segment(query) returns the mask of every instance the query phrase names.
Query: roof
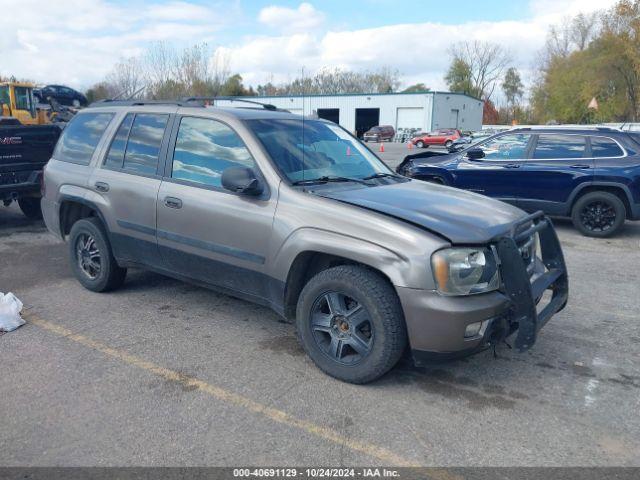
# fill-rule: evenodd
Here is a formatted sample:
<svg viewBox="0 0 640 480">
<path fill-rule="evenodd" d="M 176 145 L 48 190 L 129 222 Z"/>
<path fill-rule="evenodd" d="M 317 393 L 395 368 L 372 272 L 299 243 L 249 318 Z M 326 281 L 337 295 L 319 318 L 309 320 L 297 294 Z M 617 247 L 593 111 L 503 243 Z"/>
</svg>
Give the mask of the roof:
<svg viewBox="0 0 640 480">
<path fill-rule="evenodd" d="M 93 103 L 88 107 L 81 110 L 78 114 L 100 109 L 115 111 L 130 111 L 139 112 L 148 111 L 168 113 L 174 113 L 179 110 L 181 113 L 192 112 L 195 114 L 220 113 L 240 119 L 300 119 L 300 116 L 283 110 L 270 110 L 257 107 L 218 107 L 206 106 L 192 102 L 170 101 L 111 101 L 107 102 L 97 102 Z"/>
<path fill-rule="evenodd" d="M 566 133 L 568 132 L 573 133 L 592 134 L 600 132 L 615 133 L 620 133 L 623 131 L 618 128 L 604 126 L 574 125 L 563 126 L 559 125 L 556 126 L 537 126 L 517 127 L 509 129 L 508 131 L 512 131 L 517 132 L 517 131 L 528 132 L 532 131 L 550 133 Z"/>
<path fill-rule="evenodd" d="M 388 96 L 411 95 L 458 95 L 467 97 L 474 100 L 481 101 L 481 99 L 463 93 L 457 92 L 440 91 L 428 90 L 429 91 L 413 92 L 399 92 L 377 93 L 347 93 L 325 94 L 302 94 L 280 95 L 256 96 L 237 96 L 234 98 L 242 98 L 254 100 L 280 98 L 294 98 L 327 97 L 363 96 Z"/>
</svg>

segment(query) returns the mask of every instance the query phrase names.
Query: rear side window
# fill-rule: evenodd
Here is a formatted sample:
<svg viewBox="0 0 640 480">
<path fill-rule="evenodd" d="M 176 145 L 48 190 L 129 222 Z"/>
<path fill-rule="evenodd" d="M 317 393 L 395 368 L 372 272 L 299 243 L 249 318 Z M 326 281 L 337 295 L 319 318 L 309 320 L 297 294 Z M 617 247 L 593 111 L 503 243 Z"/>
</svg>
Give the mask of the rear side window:
<svg viewBox="0 0 640 480">
<path fill-rule="evenodd" d="M 623 151 L 617 143 L 613 140 L 609 138 L 601 137 L 591 137 L 590 141 L 591 143 L 592 156 L 597 158 L 610 157 L 620 157 L 624 155 Z"/>
<path fill-rule="evenodd" d="M 544 134 L 540 134 L 537 143 L 533 156 L 534 159 L 558 159 L 581 158 L 584 156 L 585 148 L 585 137 L 576 135 Z"/>
<path fill-rule="evenodd" d="M 54 154 L 56 159 L 84 165 L 88 165 L 95 150 L 101 138 L 114 115 L 113 113 L 87 113 L 78 115 L 66 126 L 57 144 Z"/>
<path fill-rule="evenodd" d="M 241 139 L 230 127 L 216 120 L 192 117 L 183 117 L 180 123 L 173 157 L 172 178 L 193 182 L 215 187 L 221 187 L 221 175 L 224 170 L 230 167 L 255 167 L 253 158 Z"/>
<path fill-rule="evenodd" d="M 168 121 L 168 114 L 128 114 L 123 121 L 115 135 L 105 160 L 104 165 L 109 168 L 122 169 L 145 175 L 156 175 L 158 160 L 165 129 Z"/>
<path fill-rule="evenodd" d="M 110 168 L 122 168 L 124 160 L 124 156 L 129 133 L 134 115 L 132 114 L 127 114 L 120 126 L 112 142 L 107 156 L 105 160 L 104 165 Z"/>
</svg>

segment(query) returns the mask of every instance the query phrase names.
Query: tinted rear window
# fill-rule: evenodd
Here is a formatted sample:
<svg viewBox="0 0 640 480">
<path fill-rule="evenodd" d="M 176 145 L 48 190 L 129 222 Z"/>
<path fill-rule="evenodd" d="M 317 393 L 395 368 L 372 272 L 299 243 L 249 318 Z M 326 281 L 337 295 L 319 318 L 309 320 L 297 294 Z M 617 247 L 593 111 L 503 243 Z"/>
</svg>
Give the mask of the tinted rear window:
<svg viewBox="0 0 640 480">
<path fill-rule="evenodd" d="M 583 158 L 585 150 L 585 137 L 578 135 L 544 134 L 539 135 L 537 145 L 534 152 L 533 159 L 554 159 Z"/>
<path fill-rule="evenodd" d="M 152 175 L 156 174 L 158 159 L 166 125 L 168 120 L 168 115 L 164 114 L 136 114 L 135 118 L 131 127 L 125 152 L 123 169 L 142 174 Z"/>
<path fill-rule="evenodd" d="M 58 142 L 54 153 L 54 157 L 59 160 L 86 165 L 90 163 L 93 154 L 103 134 L 114 115 L 113 113 L 89 113 L 78 115 L 66 126 Z"/>
<path fill-rule="evenodd" d="M 122 168 L 124 160 L 124 156 L 128 137 L 134 115 L 135 114 L 127 114 L 120 126 L 112 142 L 107 156 L 105 160 L 104 165 L 111 168 Z"/>
<path fill-rule="evenodd" d="M 619 157 L 624 155 L 624 153 L 617 143 L 613 140 L 609 138 L 601 137 L 591 137 L 591 148 L 593 157 L 599 158 L 608 157 Z"/>
</svg>

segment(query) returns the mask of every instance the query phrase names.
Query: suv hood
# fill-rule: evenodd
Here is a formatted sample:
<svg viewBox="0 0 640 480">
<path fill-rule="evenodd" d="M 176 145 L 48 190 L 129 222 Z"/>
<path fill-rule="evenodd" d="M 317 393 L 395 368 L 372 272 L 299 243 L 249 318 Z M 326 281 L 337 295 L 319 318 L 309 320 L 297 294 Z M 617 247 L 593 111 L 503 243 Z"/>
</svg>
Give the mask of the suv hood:
<svg viewBox="0 0 640 480">
<path fill-rule="evenodd" d="M 508 232 L 512 224 L 526 215 L 522 210 L 508 204 L 477 194 L 449 187 L 413 180 L 393 184 L 344 190 L 315 190 L 317 195 L 354 205 L 385 214 L 420 226 L 444 237 L 453 244 L 478 244 L 487 243 L 497 236 Z"/>
</svg>

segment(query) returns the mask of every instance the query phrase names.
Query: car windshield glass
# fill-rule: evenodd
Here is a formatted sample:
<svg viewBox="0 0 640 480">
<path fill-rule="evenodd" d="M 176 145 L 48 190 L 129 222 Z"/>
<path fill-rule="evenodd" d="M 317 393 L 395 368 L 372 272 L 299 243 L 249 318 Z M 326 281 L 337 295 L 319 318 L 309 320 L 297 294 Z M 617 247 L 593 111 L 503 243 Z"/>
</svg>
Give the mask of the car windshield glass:
<svg viewBox="0 0 640 480">
<path fill-rule="evenodd" d="M 257 136 L 280 171 L 292 182 L 329 177 L 337 177 L 361 179 L 380 173 L 394 173 L 367 148 L 339 126 L 326 122 L 315 120 L 279 119 L 266 119 L 264 120 L 248 120 L 247 124 Z"/>
</svg>

